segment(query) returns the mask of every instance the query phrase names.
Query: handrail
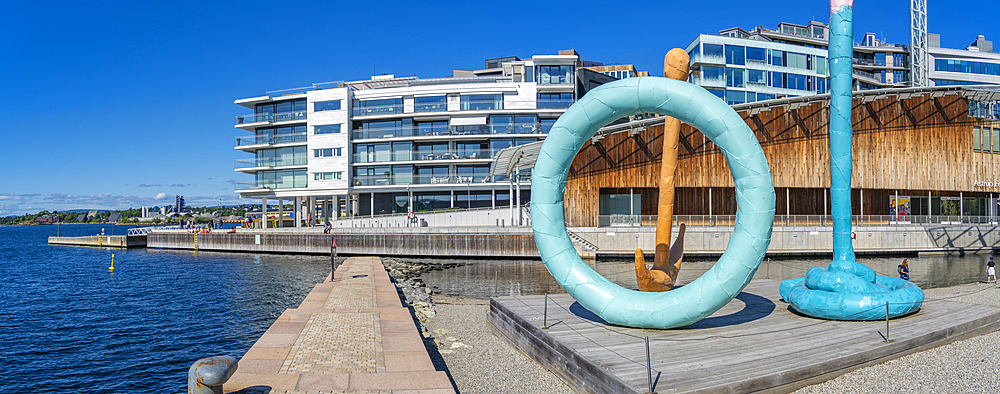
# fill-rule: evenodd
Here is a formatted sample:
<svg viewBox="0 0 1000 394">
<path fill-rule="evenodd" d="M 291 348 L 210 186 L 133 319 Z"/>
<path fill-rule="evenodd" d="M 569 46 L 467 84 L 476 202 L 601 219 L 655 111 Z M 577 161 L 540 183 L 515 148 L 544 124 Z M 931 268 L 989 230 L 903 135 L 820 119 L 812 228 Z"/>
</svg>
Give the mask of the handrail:
<svg viewBox="0 0 1000 394">
<path fill-rule="evenodd" d="M 885 226 L 908 225 L 931 226 L 964 225 L 1000 225 L 1000 216 L 963 216 L 941 215 L 852 215 L 852 226 Z M 598 215 L 598 227 L 644 227 L 655 226 L 657 221 L 657 215 Z M 684 222 L 688 227 L 697 226 L 705 226 L 710 227 L 735 225 L 736 215 L 673 215 L 673 222 L 675 227 Z M 774 226 L 804 226 L 833 227 L 833 215 L 775 215 Z"/>
</svg>

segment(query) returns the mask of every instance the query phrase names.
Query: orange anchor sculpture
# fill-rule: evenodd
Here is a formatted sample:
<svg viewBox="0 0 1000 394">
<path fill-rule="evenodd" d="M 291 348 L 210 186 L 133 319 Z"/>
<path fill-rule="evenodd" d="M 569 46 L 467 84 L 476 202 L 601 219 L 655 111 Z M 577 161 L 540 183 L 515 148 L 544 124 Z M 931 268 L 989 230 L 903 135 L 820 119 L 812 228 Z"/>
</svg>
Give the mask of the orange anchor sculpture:
<svg viewBox="0 0 1000 394">
<path fill-rule="evenodd" d="M 659 191 L 658 213 L 655 237 L 655 254 L 652 268 L 647 269 L 642 250 L 637 248 L 635 256 L 636 277 L 639 290 L 647 292 L 660 292 L 672 290 L 683 258 L 683 242 L 686 226 L 682 223 L 672 248 L 669 244 L 672 230 L 672 219 L 674 195 L 674 181 L 677 159 L 680 123 L 678 119 L 667 116 L 664 123 L 664 133 Z M 683 49 L 676 48 L 668 51 L 664 61 L 664 77 L 677 80 L 686 80 L 688 76 L 689 57 Z"/>
</svg>

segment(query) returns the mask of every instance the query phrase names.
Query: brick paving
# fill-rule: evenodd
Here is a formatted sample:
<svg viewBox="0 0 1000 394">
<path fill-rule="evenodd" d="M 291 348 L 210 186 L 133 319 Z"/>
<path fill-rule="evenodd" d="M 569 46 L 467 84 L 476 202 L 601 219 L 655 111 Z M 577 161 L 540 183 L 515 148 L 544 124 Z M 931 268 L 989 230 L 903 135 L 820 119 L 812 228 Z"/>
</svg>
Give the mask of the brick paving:
<svg viewBox="0 0 1000 394">
<path fill-rule="evenodd" d="M 286 310 L 239 362 L 238 370 L 224 387 L 224 392 L 247 394 L 388 394 L 421 393 L 434 394 L 455 393 L 446 372 L 435 370 L 408 309 L 402 306 L 396 290 L 377 257 L 354 257 L 346 260 L 338 269 L 334 277 L 316 286 L 299 307 Z"/>
</svg>

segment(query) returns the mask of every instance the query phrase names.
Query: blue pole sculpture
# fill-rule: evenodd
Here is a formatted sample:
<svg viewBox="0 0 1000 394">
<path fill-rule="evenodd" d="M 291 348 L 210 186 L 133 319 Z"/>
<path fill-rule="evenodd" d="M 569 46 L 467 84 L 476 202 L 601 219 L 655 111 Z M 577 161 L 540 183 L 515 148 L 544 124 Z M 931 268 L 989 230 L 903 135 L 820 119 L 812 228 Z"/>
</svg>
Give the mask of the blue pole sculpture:
<svg viewBox="0 0 1000 394">
<path fill-rule="evenodd" d="M 918 287 L 907 281 L 898 278 L 879 276 L 870 267 L 856 262 L 851 236 L 852 127 L 851 118 L 852 101 L 853 15 L 852 0 L 831 0 L 829 55 L 831 79 L 831 110 L 829 140 L 831 155 L 831 198 L 833 221 L 833 260 L 827 268 L 814 267 L 809 270 L 805 278 L 790 279 L 782 282 L 778 291 L 793 309 L 810 316 L 836 320 L 877 320 L 884 317 L 883 309 L 888 302 L 890 317 L 898 317 L 915 312 L 920 308 L 925 294 Z"/>
<path fill-rule="evenodd" d="M 532 226 L 539 253 L 549 271 L 561 286 L 583 306 L 613 324 L 635 327 L 664 329 L 689 325 L 712 314 L 737 296 L 749 282 L 760 265 L 770 241 L 775 199 L 770 170 L 758 141 L 743 119 L 724 102 L 701 87 L 680 81 L 654 77 L 638 77 L 611 82 L 594 89 L 567 110 L 553 126 L 539 153 L 532 177 Z M 672 116 L 697 128 L 720 148 L 726 158 L 734 179 L 738 206 L 735 226 L 727 249 L 717 263 L 702 276 L 685 286 L 666 292 L 641 292 L 623 288 L 604 278 L 583 262 L 573 247 L 565 227 L 563 199 L 569 167 L 577 153 L 599 128 L 625 116 L 639 113 L 654 113 Z"/>
</svg>

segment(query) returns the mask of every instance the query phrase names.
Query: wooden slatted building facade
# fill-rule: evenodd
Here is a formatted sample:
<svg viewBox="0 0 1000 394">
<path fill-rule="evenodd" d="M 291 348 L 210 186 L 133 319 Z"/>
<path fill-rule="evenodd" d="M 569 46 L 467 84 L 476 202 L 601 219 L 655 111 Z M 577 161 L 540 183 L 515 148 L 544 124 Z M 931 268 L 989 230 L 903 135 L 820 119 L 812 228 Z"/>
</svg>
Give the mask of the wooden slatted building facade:
<svg viewBox="0 0 1000 394">
<path fill-rule="evenodd" d="M 1000 196 L 1000 147 L 1000 124 L 970 117 L 968 102 L 960 89 L 931 89 L 908 91 L 896 89 L 855 94 L 852 113 L 854 127 L 852 188 L 852 215 L 890 215 L 890 197 L 913 196 L 911 214 L 940 215 L 940 197 L 976 199 L 996 205 L 994 198 Z M 823 215 L 830 211 L 828 194 L 830 185 L 829 148 L 829 95 L 740 105 L 735 107 L 757 137 L 769 162 L 776 193 L 776 215 Z M 602 196 L 640 195 L 639 202 L 631 214 L 656 215 L 662 142 L 661 124 L 608 135 L 585 144 L 571 165 L 565 196 L 567 224 L 574 226 L 598 226 Z M 675 215 L 732 215 L 737 210 L 733 182 L 723 154 L 713 143 L 689 125 L 683 124 L 681 131 L 680 150 L 676 176 Z M 977 206 L 989 215 L 996 215 L 996 210 Z M 965 214 L 973 213 L 971 204 L 966 204 Z M 985 131 L 986 139 L 972 134 Z"/>
</svg>

